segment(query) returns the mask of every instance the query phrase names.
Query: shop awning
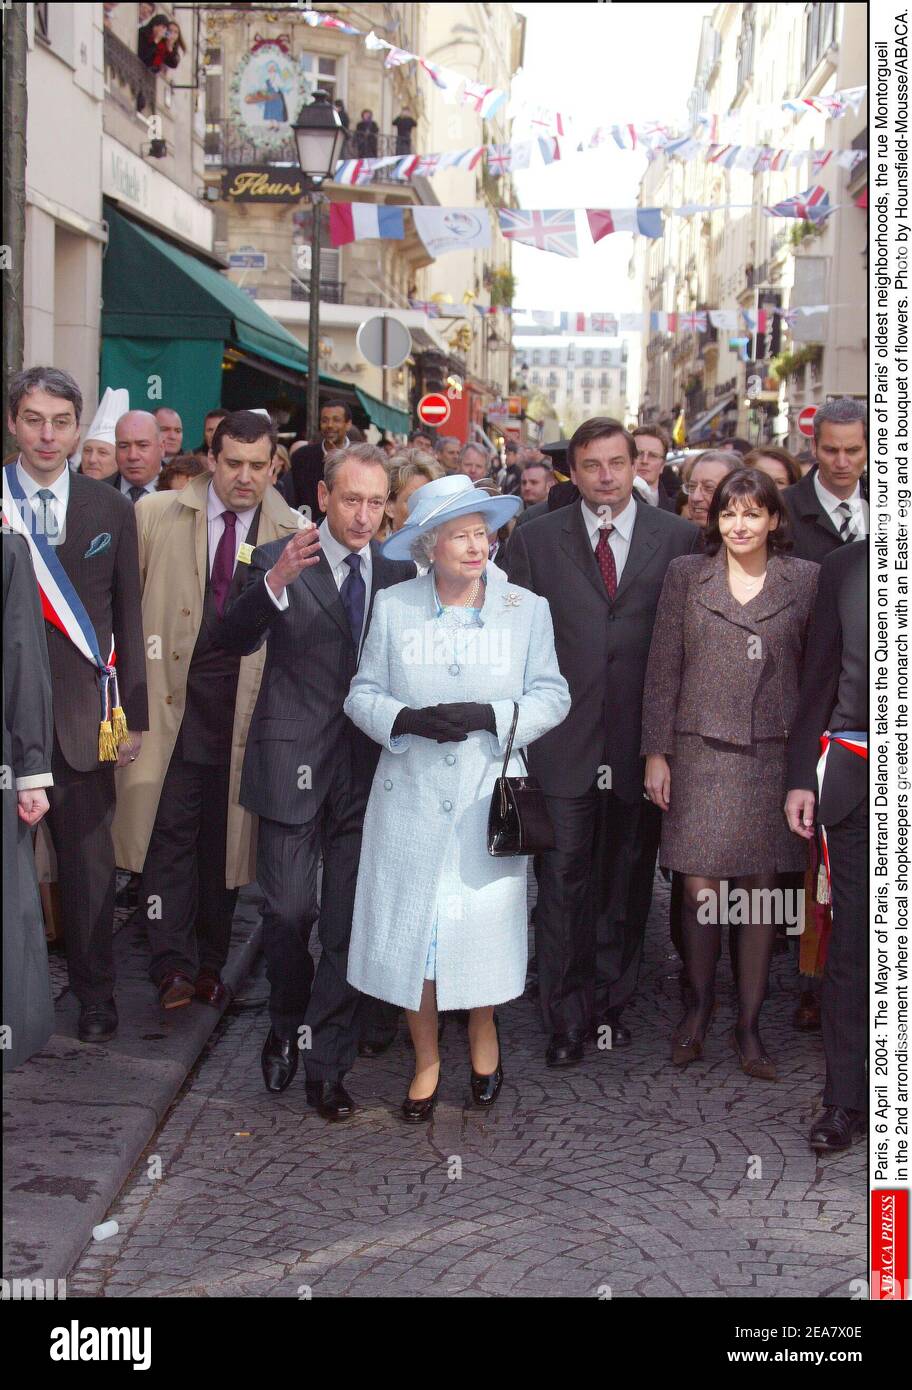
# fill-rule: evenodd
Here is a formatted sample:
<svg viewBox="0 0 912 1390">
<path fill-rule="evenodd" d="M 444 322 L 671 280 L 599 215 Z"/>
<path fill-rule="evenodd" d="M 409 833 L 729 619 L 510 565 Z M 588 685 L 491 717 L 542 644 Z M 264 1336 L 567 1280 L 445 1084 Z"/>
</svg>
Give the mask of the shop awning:
<svg viewBox="0 0 912 1390">
<path fill-rule="evenodd" d="M 696 420 L 687 426 L 687 434 L 689 439 L 696 439 L 711 421 L 729 406 L 736 396 L 736 391 L 731 391 L 719 398 L 709 410 L 698 416 Z"/>
<path fill-rule="evenodd" d="M 393 434 L 407 434 L 410 427 L 410 417 L 409 413 L 381 401 L 358 387 L 354 387 L 355 393 L 358 402 L 372 423 L 381 431 L 387 431 Z"/>
<path fill-rule="evenodd" d="M 104 262 L 102 335 L 143 339 L 221 339 L 299 372 L 307 371 L 307 353 L 298 340 L 248 296 L 217 271 L 120 215 L 109 202 L 104 205 L 109 228 L 109 240 Z"/>
</svg>

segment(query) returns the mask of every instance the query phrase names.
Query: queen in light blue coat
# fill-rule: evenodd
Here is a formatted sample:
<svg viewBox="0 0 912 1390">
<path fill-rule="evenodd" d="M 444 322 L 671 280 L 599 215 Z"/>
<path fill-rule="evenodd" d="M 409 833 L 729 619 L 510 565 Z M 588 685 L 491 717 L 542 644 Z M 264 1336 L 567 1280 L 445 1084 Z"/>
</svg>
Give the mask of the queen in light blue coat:
<svg viewBox="0 0 912 1390">
<path fill-rule="evenodd" d="M 489 497 L 460 474 L 426 484 L 410 497 L 410 520 L 384 544 L 384 553 L 431 563 L 428 573 L 376 594 L 370 631 L 344 708 L 349 718 L 382 747 L 366 813 L 348 964 L 348 979 L 359 991 L 404 1007 L 415 1046 L 416 1071 L 402 1110 L 407 1119 L 427 1119 L 434 1106 L 438 1084 L 437 1010 L 469 1009 L 472 1096 L 479 1106 L 492 1103 L 500 1089 L 502 1068 L 492 1007 L 522 994 L 527 964 L 526 858 L 494 858 L 487 853 L 486 827 L 491 796 L 502 767 L 516 702 L 519 714 L 513 750 L 526 746 L 562 722 L 570 707 L 569 689 L 557 663 L 548 601 L 518 586 L 485 584 L 488 532 L 504 524 L 520 505 L 518 497 Z M 507 774 L 522 775 L 524 767 L 515 750 Z"/>
</svg>

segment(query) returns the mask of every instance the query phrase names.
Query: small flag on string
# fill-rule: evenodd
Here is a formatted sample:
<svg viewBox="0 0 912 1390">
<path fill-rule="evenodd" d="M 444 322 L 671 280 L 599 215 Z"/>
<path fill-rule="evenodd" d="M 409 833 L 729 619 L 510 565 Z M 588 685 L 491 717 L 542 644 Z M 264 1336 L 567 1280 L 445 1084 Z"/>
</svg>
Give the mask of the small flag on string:
<svg viewBox="0 0 912 1390">
<path fill-rule="evenodd" d="M 505 238 L 568 257 L 578 257 L 578 249 L 574 209 L 539 210 L 500 209 L 498 213 L 501 231 Z"/>
<path fill-rule="evenodd" d="M 763 334 L 767 332 L 768 312 L 764 309 L 755 310 L 749 309 L 743 309 L 742 312 L 745 324 L 751 333 Z"/>
<path fill-rule="evenodd" d="M 428 318 L 437 318 L 441 315 L 439 305 L 431 301 L 418 300 L 409 298 L 408 302 L 410 308 L 424 313 Z"/>
<path fill-rule="evenodd" d="M 767 215 L 774 216 L 799 218 L 816 223 L 823 222 L 832 211 L 828 193 L 822 185 L 815 185 L 772 206 L 765 206 L 764 211 Z"/>
<path fill-rule="evenodd" d="M 471 105 L 476 113 L 487 119 L 507 100 L 507 93 L 501 89 L 488 86 L 482 83 L 466 80 L 461 99 L 463 105 Z"/>
<path fill-rule="evenodd" d="M 630 209 L 587 209 L 586 213 L 593 241 L 597 242 L 612 233 L 619 231 L 633 231 L 652 239 L 660 238 L 663 234 L 663 222 L 660 208 L 632 208 Z"/>
<path fill-rule="evenodd" d="M 373 174 L 373 166 L 371 161 L 363 159 L 354 159 L 340 162 L 336 167 L 334 182 L 348 186 L 362 185 L 369 182 Z"/>
<path fill-rule="evenodd" d="M 549 165 L 554 162 L 559 161 L 561 157 L 559 138 L 552 136 L 538 137 L 538 143 L 541 154 L 545 164 Z"/>
<path fill-rule="evenodd" d="M 329 207 L 330 240 L 335 247 L 366 239 L 405 239 L 403 208 L 371 203 L 333 203 Z"/>
</svg>

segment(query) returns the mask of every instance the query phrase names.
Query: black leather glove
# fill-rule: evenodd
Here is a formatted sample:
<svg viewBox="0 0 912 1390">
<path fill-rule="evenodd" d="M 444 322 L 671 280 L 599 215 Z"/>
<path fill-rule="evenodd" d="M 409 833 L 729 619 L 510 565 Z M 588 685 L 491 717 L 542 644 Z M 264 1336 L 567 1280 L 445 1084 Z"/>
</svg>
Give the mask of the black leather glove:
<svg viewBox="0 0 912 1390">
<path fill-rule="evenodd" d="M 464 741 L 468 733 L 460 731 L 453 721 L 442 714 L 443 706 L 418 709 L 404 707 L 397 716 L 391 731 L 393 737 L 408 734 L 435 740 L 439 743 L 447 742 Z"/>
<path fill-rule="evenodd" d="M 475 731 L 487 731 L 496 734 L 496 723 L 494 710 L 490 704 L 474 703 L 446 703 L 436 707 L 437 713 L 450 721 L 453 727 L 465 734 Z"/>
</svg>

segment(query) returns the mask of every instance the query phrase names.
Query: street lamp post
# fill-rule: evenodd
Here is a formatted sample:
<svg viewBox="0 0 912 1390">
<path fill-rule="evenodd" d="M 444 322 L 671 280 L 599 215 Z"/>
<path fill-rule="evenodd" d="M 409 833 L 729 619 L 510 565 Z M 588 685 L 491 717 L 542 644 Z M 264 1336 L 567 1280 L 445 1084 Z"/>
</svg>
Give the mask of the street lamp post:
<svg viewBox="0 0 912 1390">
<path fill-rule="evenodd" d="M 311 263 L 310 270 L 307 405 L 307 429 L 312 441 L 316 439 L 319 425 L 319 314 L 320 292 L 320 239 L 322 207 L 327 200 L 320 190 L 325 180 L 331 179 L 346 135 L 339 116 L 325 92 L 316 91 L 311 103 L 302 107 L 292 128 L 296 144 L 299 164 L 305 179 L 312 210 Z"/>
</svg>

